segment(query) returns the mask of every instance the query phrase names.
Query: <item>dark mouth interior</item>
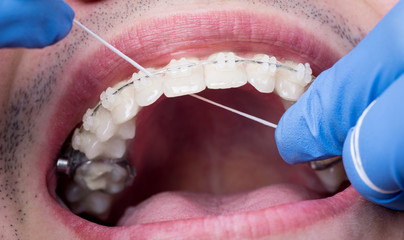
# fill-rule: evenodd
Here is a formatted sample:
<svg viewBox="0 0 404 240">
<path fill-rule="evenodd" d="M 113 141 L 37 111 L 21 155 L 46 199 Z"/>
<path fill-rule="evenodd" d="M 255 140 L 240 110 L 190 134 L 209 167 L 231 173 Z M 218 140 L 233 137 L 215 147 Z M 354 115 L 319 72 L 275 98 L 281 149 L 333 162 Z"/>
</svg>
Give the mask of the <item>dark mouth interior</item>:
<svg viewBox="0 0 404 240">
<path fill-rule="evenodd" d="M 128 156 L 131 162 L 136 167 L 137 174 L 133 185 L 123 192 L 114 206 L 109 217 L 101 220 L 85 214 L 79 216 L 102 225 L 115 226 L 128 206 L 136 206 L 157 193 L 177 191 L 215 195 L 225 195 L 249 191 L 269 185 L 284 183 L 300 185 L 312 191 L 324 193 L 324 190 L 311 169 L 306 165 L 290 166 L 283 161 L 278 153 L 274 139 L 274 129 L 265 126 L 203 102 L 188 96 L 173 98 L 165 98 L 151 106 L 143 108 L 136 118 L 136 135 L 134 140 L 129 143 Z M 248 86 L 242 88 L 221 90 L 206 90 L 199 95 L 267 120 L 276 124 L 285 110 L 280 99 L 276 94 L 262 94 Z M 61 176 L 57 189 L 57 194 L 63 199 L 63 193 L 66 183 L 71 180 Z"/>
</svg>

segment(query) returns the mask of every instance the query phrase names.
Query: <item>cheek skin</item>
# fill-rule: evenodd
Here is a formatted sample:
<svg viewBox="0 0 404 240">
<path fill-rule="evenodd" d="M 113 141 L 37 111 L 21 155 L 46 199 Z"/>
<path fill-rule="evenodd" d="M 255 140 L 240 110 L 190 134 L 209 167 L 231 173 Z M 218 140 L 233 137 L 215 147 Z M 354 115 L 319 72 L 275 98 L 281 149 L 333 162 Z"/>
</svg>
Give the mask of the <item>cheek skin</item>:
<svg viewBox="0 0 404 240">
<path fill-rule="evenodd" d="M 49 103 L 54 81 L 54 74 L 50 74 L 46 68 L 39 67 L 40 61 L 49 60 L 46 50 L 2 49 L 0 53 L 0 72 L 1 76 L 0 87 L 0 211 L 0 220 L 1 236 L 7 239 L 34 239 L 24 234 L 37 232 L 41 227 L 27 231 L 42 216 L 51 216 L 52 214 L 44 214 L 46 210 L 35 206 L 43 202 L 39 199 L 47 195 L 43 178 L 38 172 L 38 158 L 39 154 L 35 151 L 40 147 L 38 143 L 43 136 L 37 133 L 43 131 L 45 126 L 40 122 L 41 118 L 47 115 L 46 106 L 51 106 Z M 30 58 L 36 54 L 37 58 Z M 26 59 L 33 59 L 33 61 L 26 61 Z M 46 233 L 42 228 L 41 232 Z M 46 70 L 47 74 L 43 74 Z"/>
<path fill-rule="evenodd" d="M 0 77 L 1 75 L 0 84 L 0 112 L 2 112 L 9 97 L 10 92 L 14 81 L 19 62 L 24 51 L 25 50 L 16 50 L 2 49 L 0 52 Z"/>
</svg>

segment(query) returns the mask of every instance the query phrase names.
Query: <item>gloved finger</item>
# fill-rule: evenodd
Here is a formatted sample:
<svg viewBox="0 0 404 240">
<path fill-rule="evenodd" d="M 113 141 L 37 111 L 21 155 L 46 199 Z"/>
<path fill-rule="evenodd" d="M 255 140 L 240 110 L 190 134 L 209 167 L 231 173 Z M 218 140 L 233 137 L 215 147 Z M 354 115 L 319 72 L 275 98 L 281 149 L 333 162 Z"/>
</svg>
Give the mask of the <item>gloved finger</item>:
<svg viewBox="0 0 404 240">
<path fill-rule="evenodd" d="M 73 21 L 75 14 L 72 8 L 63 0 L 52 0 L 53 4 L 58 5 L 54 7 L 51 9 L 56 9 L 58 10 L 52 14 L 54 15 L 49 16 L 49 22 L 48 20 L 49 28 L 51 29 L 55 29 L 55 32 L 53 34 L 53 40 L 49 44 L 53 44 L 61 40 L 67 36 L 71 30 L 72 29 Z"/>
<path fill-rule="evenodd" d="M 359 119 L 357 124 L 349 133 L 344 145 L 343 152 L 343 162 L 348 177 L 357 191 L 366 198 L 376 203 L 390 208 L 404 210 L 404 195 L 403 191 L 404 187 L 404 97 L 403 93 L 404 85 L 404 75 L 403 75 L 395 82 L 374 102 L 367 108 Z"/>
<path fill-rule="evenodd" d="M 71 8 L 65 1 L 61 0 L 51 0 L 53 1 L 42 0 L 40 4 L 36 7 L 36 11 L 39 16 L 32 16 L 31 19 L 32 22 L 29 34 L 29 41 L 27 41 L 24 47 L 31 48 L 41 48 L 46 46 L 51 45 L 59 41 L 65 37 L 70 31 L 72 27 L 74 16 L 74 12 Z"/>
<path fill-rule="evenodd" d="M 0 47 L 17 47 L 38 48 L 47 46 L 57 42 L 66 36 L 71 31 L 74 16 L 74 12 L 68 4 L 62 0 L 38 0 L 34 1 L 30 0 L 2 0 L 0 3 Z"/>
<path fill-rule="evenodd" d="M 296 163 L 319 159 L 323 159 L 342 154 L 343 143 L 349 129 L 354 125 L 361 114 L 369 104 L 396 80 L 398 76 L 404 72 L 404 29 L 403 25 L 404 19 L 404 1 L 400 1 L 353 50 L 339 61 L 331 68 L 320 74 L 308 90 L 283 116 L 278 124 L 275 136 L 279 152 L 283 159 L 289 163 Z"/>
</svg>

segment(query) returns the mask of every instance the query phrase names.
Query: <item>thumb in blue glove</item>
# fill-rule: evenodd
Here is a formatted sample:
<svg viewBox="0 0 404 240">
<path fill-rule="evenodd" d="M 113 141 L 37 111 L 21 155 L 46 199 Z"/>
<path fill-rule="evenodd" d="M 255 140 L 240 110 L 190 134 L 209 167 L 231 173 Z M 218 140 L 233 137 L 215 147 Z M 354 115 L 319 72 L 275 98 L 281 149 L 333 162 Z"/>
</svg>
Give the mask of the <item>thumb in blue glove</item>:
<svg viewBox="0 0 404 240">
<path fill-rule="evenodd" d="M 283 116 L 278 125 L 275 136 L 279 151 L 284 160 L 290 163 L 298 163 L 316 160 L 324 159 L 342 154 L 345 140 L 350 129 L 355 126 L 359 118 L 367 107 L 378 97 L 382 95 L 390 87 L 398 87 L 393 85 L 404 72 L 404 45 L 402 41 L 404 37 L 404 29 L 401 25 L 404 21 L 404 1 L 400 1 L 354 49 L 331 68 L 320 74 L 308 90 Z M 404 166 L 390 163 L 398 161 L 394 158 L 386 159 L 384 150 L 382 155 L 377 155 L 378 161 L 366 161 L 367 165 L 378 163 L 386 164 L 387 168 L 403 167 Z M 396 126 L 388 125 L 384 127 L 393 128 L 388 131 L 391 135 L 389 141 L 382 142 L 380 147 L 384 148 L 397 138 L 394 127 L 404 128 L 404 126 Z M 363 192 L 358 188 L 363 185 L 356 185 L 357 178 L 351 178 L 355 174 L 348 172 L 356 169 L 346 167 L 347 174 L 355 188 L 367 198 L 370 192 Z M 361 153 L 367 152 L 366 142 L 359 144 Z M 344 165 L 348 166 L 349 157 L 345 155 L 350 153 L 345 151 L 343 157 Z M 393 208 L 404 210 L 404 202 L 402 202 Z M 372 125 L 373 129 L 382 127 L 378 124 Z M 379 172 L 381 177 L 389 172 Z M 393 106 L 397 107 L 402 102 L 396 102 Z M 393 185 L 398 184 L 390 182 L 388 184 Z"/>
<path fill-rule="evenodd" d="M 62 0 L 2 0 L 0 3 L 0 47 L 14 47 L 41 48 L 53 44 L 64 38 L 71 30 L 74 16 L 74 12 L 67 3 Z"/>
</svg>

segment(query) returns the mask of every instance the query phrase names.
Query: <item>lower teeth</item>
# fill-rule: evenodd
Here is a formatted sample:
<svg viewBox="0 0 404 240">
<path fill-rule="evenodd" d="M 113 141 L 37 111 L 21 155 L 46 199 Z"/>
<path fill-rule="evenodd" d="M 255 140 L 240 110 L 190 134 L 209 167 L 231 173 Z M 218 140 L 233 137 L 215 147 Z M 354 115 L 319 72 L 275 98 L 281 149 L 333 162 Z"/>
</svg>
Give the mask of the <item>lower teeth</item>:
<svg viewBox="0 0 404 240">
<path fill-rule="evenodd" d="M 309 163 L 311 168 L 315 171 L 317 175 L 322 182 L 326 190 L 331 193 L 336 192 L 342 185 L 348 181 L 342 162 L 342 158 L 339 156 L 333 158 L 317 161 L 313 161 Z"/>
<path fill-rule="evenodd" d="M 146 106 L 155 102 L 163 93 L 168 97 L 174 97 L 199 92 L 205 89 L 205 86 L 215 89 L 240 87 L 248 81 L 252 85 L 259 91 L 265 93 L 270 93 L 275 90 L 287 108 L 295 102 L 313 79 L 309 65 L 297 64 L 292 62 L 280 63 L 273 57 L 261 54 L 256 56 L 251 60 L 239 58 L 232 53 L 219 53 L 211 56 L 205 61 L 182 59 L 178 61 L 173 60 L 166 68 L 154 72 L 152 77 L 146 77 L 141 73 L 134 74 L 131 80 L 118 83 L 101 94 L 101 103 L 93 109 L 89 109 L 83 118 L 83 124 L 81 128 L 76 130 L 72 138 L 72 147 L 77 151 L 81 151 L 88 160 L 74 166 L 74 171 L 70 171 L 73 181 L 69 183 L 65 191 L 65 200 L 72 211 L 77 214 L 87 213 L 101 219 L 105 218 L 109 215 L 115 196 L 122 192 L 126 186 L 130 185 L 134 175 L 131 168 L 122 160 L 126 151 L 126 141 L 135 137 L 135 125 L 133 121 L 141 106 Z M 327 190 L 334 192 L 341 183 L 343 173 L 337 165 L 333 167 L 318 171 L 319 177 L 324 183 Z M 65 172 L 67 167 L 62 165 Z"/>
</svg>

